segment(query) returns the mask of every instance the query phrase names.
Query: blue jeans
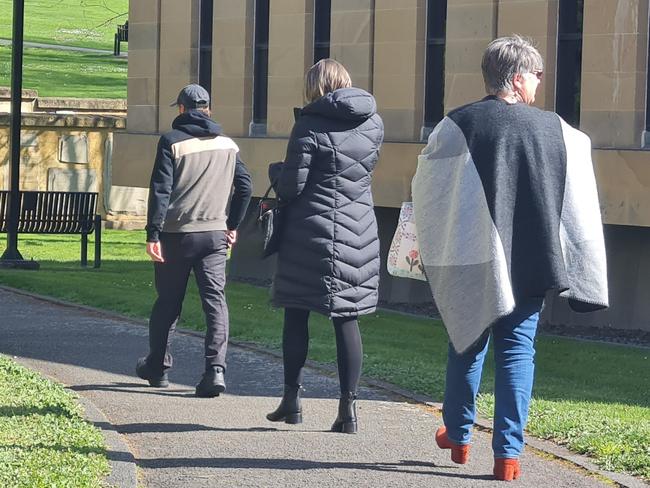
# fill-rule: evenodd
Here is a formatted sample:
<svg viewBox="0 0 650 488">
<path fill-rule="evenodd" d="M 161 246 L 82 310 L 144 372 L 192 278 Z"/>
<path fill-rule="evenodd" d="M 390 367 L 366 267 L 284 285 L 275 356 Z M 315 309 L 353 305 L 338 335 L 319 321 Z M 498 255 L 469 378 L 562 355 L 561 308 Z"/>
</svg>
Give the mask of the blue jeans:
<svg viewBox="0 0 650 488">
<path fill-rule="evenodd" d="M 493 336 L 495 363 L 495 398 L 494 429 L 492 445 L 495 458 L 518 458 L 524 446 L 523 433 L 526 424 L 534 374 L 534 342 L 542 300 L 537 298 L 518 305 L 512 313 L 496 322 L 473 346 L 461 354 L 456 353 L 451 345 L 449 346 L 445 396 L 443 407 L 443 418 L 449 440 L 457 444 L 466 444 L 470 442 L 475 415 L 475 402 L 480 383 L 484 359 L 488 348 L 489 336 Z"/>
</svg>

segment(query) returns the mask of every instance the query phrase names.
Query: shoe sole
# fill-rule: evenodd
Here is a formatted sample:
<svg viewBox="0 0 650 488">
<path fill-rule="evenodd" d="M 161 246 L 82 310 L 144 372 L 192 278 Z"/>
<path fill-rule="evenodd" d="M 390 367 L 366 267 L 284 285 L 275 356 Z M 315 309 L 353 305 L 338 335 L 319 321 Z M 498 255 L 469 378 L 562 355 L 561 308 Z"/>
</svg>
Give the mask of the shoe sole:
<svg viewBox="0 0 650 488">
<path fill-rule="evenodd" d="M 341 423 L 336 423 L 332 426 L 331 431 L 336 433 L 357 434 L 358 426 L 357 422 L 339 422 Z"/>
<path fill-rule="evenodd" d="M 283 422 L 287 424 L 293 424 L 291 425 L 299 424 L 303 422 L 302 413 L 293 413 L 277 418 L 270 418 L 267 414 L 266 419 L 272 422 Z"/>
<path fill-rule="evenodd" d="M 201 398 L 212 398 L 217 397 L 227 389 L 222 385 L 218 385 L 208 389 L 203 389 L 199 390 L 198 387 L 195 391 L 195 396 Z"/>
<path fill-rule="evenodd" d="M 446 434 L 446 430 L 439 429 L 436 433 L 435 438 L 435 442 L 440 449 L 447 449 L 451 450 L 451 460 L 457 464 L 467 464 L 469 460 L 469 446 L 465 450 L 465 446 L 453 444 L 448 438 Z"/>
</svg>

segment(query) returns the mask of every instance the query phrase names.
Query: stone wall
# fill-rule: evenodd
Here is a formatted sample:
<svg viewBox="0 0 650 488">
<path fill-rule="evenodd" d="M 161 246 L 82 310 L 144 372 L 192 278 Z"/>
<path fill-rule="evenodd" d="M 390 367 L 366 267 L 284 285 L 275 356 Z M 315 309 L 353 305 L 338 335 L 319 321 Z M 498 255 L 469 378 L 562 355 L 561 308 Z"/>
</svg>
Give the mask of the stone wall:
<svg viewBox="0 0 650 488">
<path fill-rule="evenodd" d="M 113 146 L 113 133 L 125 129 L 125 117 L 100 115 L 72 114 L 31 113 L 23 114 L 21 135 L 20 190 L 59 191 L 91 191 L 99 193 L 98 211 L 105 217 L 109 208 L 108 202 L 111 184 L 111 166 Z M 0 189 L 9 189 L 10 179 L 10 114 L 0 114 Z"/>
<path fill-rule="evenodd" d="M 85 99 L 58 97 L 39 97 L 36 90 L 28 89 L 22 90 L 21 105 L 21 113 L 28 113 L 80 114 L 85 113 L 99 115 L 126 116 L 127 110 L 127 105 L 126 100 L 120 99 Z M 0 113 L 10 113 L 11 109 L 11 91 L 9 87 L 0 87 Z"/>
</svg>

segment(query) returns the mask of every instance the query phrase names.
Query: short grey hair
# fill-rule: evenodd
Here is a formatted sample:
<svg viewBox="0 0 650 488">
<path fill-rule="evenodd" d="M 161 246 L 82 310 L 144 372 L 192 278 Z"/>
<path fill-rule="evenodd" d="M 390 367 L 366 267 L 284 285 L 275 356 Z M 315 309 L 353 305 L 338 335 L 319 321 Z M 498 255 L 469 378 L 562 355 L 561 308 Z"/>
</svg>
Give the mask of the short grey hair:
<svg viewBox="0 0 650 488">
<path fill-rule="evenodd" d="M 530 40 L 518 35 L 497 38 L 488 45 L 483 55 L 481 66 L 487 93 L 493 95 L 502 92 L 512 92 L 514 88 L 512 84 L 513 77 L 517 74 L 523 74 L 537 70 L 543 70 L 543 60 L 541 55 Z"/>
</svg>

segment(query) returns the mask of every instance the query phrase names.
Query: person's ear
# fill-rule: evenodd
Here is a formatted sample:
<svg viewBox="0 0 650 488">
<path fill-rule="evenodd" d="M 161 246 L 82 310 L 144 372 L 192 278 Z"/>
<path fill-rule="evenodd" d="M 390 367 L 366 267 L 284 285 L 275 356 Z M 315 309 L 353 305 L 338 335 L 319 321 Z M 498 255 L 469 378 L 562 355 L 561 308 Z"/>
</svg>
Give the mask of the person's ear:
<svg viewBox="0 0 650 488">
<path fill-rule="evenodd" d="M 520 90 L 523 88 L 524 77 L 521 73 L 516 73 L 513 77 L 512 85 L 515 90 L 515 91 Z"/>
</svg>

